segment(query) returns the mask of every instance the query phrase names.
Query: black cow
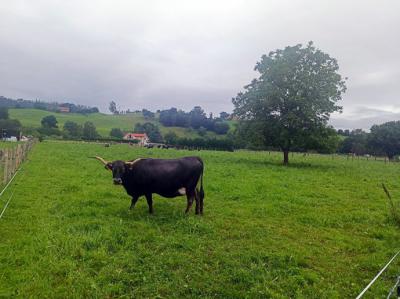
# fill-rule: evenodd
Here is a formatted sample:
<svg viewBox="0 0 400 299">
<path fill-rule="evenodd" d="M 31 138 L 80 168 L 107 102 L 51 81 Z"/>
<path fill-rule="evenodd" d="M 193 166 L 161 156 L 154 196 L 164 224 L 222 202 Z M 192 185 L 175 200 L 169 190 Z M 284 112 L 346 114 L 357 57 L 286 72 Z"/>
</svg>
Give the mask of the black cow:
<svg viewBox="0 0 400 299">
<path fill-rule="evenodd" d="M 102 162 L 105 166 L 105 168 L 112 171 L 114 184 L 123 185 L 126 191 L 132 198 L 130 209 L 134 207 L 139 197 L 145 195 L 149 208 L 149 212 L 153 214 L 152 199 L 152 193 L 158 194 L 164 197 L 171 198 L 186 195 L 187 199 L 187 207 L 185 213 L 189 212 L 194 200 L 196 201 L 196 214 L 203 214 L 203 202 L 204 198 L 203 181 L 203 169 L 204 171 L 203 161 L 198 157 L 185 157 L 177 159 L 158 159 L 142 158 L 130 161 L 123 161 L 119 160 L 112 162 L 105 161 L 103 158 L 96 156 L 95 158 Z M 196 188 L 200 180 L 200 189 Z"/>
</svg>

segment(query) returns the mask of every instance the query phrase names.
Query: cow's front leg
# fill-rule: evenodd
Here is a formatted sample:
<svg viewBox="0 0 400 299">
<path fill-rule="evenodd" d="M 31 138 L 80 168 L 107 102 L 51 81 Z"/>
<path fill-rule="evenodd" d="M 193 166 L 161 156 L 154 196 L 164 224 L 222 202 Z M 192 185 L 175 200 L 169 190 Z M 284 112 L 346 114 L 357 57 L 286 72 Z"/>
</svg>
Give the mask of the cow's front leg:
<svg viewBox="0 0 400 299">
<path fill-rule="evenodd" d="M 131 209 L 133 209 L 135 205 L 138 200 L 138 197 L 137 196 L 133 196 L 131 202 L 130 210 Z"/>
<path fill-rule="evenodd" d="M 152 194 L 150 193 L 151 194 L 147 194 L 145 195 L 148 205 L 149 209 L 149 213 L 152 214 L 153 214 L 153 205 Z"/>
</svg>

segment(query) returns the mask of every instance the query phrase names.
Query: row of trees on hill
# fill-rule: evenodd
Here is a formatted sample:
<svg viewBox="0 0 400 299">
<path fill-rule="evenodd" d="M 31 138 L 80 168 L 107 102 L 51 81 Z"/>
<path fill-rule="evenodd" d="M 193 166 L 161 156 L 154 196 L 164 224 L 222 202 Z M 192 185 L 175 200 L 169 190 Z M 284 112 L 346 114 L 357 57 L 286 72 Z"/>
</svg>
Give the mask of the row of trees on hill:
<svg viewBox="0 0 400 299">
<path fill-rule="evenodd" d="M 159 118 L 160 123 L 167 127 L 175 126 L 176 127 L 190 127 L 194 129 L 205 130 L 212 131 L 220 135 L 225 134 L 229 131 L 229 124 L 221 118 L 213 118 L 212 113 L 208 118 L 204 110 L 200 106 L 196 106 L 188 113 L 181 110 L 177 110 L 176 108 L 172 108 L 165 110 L 160 111 Z M 223 116 L 226 117 L 225 113 Z"/>
<path fill-rule="evenodd" d="M 45 117 L 41 120 L 41 127 L 37 130 L 41 136 L 59 136 L 65 139 L 79 140 L 78 139 L 92 140 L 96 139 L 100 137 L 95 126 L 92 122 L 88 121 L 82 125 L 72 121 L 66 121 L 61 129 L 59 128 L 57 119 L 54 115 L 50 115 Z"/>
<path fill-rule="evenodd" d="M 45 102 L 37 100 L 33 101 L 32 100 L 16 99 L 7 98 L 3 96 L 0 96 L 0 107 L 13 108 L 24 108 L 37 109 L 55 112 L 59 111 L 60 107 L 68 108 L 70 113 L 80 113 L 84 114 L 97 113 L 100 111 L 97 107 L 93 107 L 82 105 L 78 105 L 71 103 Z"/>
</svg>

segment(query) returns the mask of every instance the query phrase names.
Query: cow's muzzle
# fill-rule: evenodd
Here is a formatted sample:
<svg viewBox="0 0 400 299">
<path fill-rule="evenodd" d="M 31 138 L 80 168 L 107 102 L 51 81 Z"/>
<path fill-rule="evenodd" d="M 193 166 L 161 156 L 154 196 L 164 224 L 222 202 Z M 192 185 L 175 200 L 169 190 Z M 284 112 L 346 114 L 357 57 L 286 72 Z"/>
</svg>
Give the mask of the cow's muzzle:
<svg viewBox="0 0 400 299">
<path fill-rule="evenodd" d="M 122 179 L 120 178 L 114 178 L 113 181 L 115 185 L 121 185 L 122 183 Z"/>
</svg>

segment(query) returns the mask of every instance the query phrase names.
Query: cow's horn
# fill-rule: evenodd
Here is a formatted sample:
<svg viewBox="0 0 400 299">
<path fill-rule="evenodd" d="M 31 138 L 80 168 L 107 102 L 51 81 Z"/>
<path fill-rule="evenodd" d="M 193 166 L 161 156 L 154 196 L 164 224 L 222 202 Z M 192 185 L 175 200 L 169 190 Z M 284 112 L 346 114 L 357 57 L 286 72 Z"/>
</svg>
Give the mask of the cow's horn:
<svg viewBox="0 0 400 299">
<path fill-rule="evenodd" d="M 125 164 L 133 166 L 132 165 L 134 164 L 140 160 L 141 160 L 141 158 L 137 158 L 139 159 L 136 159 L 132 161 L 126 161 Z"/>
<path fill-rule="evenodd" d="M 95 156 L 94 158 L 100 161 L 105 165 L 107 165 L 108 162 L 102 158 L 98 156 Z"/>
</svg>

